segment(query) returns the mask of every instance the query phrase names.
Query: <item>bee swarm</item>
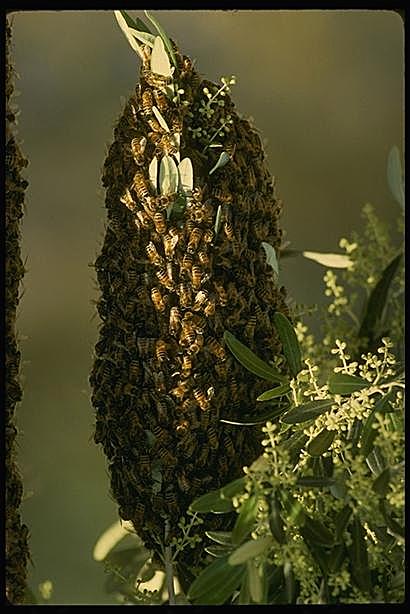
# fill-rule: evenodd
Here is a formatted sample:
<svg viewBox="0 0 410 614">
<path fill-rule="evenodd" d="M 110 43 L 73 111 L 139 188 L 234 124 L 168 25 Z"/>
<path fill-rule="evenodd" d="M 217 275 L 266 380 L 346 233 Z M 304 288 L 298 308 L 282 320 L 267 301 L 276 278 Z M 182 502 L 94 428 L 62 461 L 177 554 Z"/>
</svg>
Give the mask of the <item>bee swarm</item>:
<svg viewBox="0 0 410 614">
<path fill-rule="evenodd" d="M 149 47 L 145 47 L 145 56 L 135 93 L 128 101 L 116 127 L 103 172 L 108 217 L 104 242 L 95 264 L 101 294 L 98 305 L 101 324 L 90 381 L 96 417 L 95 442 L 102 445 L 109 462 L 112 493 L 118 504 L 120 517 L 131 522 L 148 547 L 155 549 L 164 534 L 164 517 L 177 521 L 186 511 L 193 498 L 242 475 L 242 467 L 260 455 L 259 429 L 239 427 L 219 422 L 221 418 L 235 418 L 256 408 L 255 398 L 266 385 L 240 366 L 224 345 L 223 334 L 227 329 L 267 361 L 282 350 L 271 321 L 274 311 L 288 313 L 284 289 L 277 287 L 260 242 L 265 241 L 277 249 L 282 241 L 278 221 L 282 204 L 277 200 L 258 134 L 245 119 L 239 117 L 225 89 L 199 77 L 187 56 L 182 56 L 174 45 L 176 66 L 172 79 L 151 71 Z M 223 150 L 227 163 L 217 165 Z"/>
</svg>

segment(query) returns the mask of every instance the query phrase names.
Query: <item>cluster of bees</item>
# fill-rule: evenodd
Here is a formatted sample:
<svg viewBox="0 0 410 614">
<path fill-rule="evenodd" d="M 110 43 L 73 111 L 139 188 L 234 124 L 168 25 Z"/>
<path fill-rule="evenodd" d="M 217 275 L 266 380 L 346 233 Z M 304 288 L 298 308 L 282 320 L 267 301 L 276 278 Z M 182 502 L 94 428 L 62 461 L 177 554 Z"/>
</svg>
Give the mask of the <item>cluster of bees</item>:
<svg viewBox="0 0 410 614">
<path fill-rule="evenodd" d="M 24 274 L 24 266 L 21 258 L 20 241 L 21 234 L 20 225 L 23 214 L 25 191 L 28 184 L 22 177 L 22 170 L 28 163 L 22 154 L 14 133 L 15 127 L 15 113 L 11 105 L 14 86 L 14 72 L 9 56 L 11 29 L 7 22 L 6 27 L 6 80 L 5 84 L 6 96 L 5 198 L 5 307 L 5 464 L 6 482 L 5 495 L 6 597 L 12 605 L 23 603 L 25 590 L 29 554 L 27 525 L 22 524 L 20 510 L 23 492 L 22 479 L 16 461 L 16 443 L 17 429 L 15 423 L 15 410 L 22 397 L 22 391 L 19 379 L 20 353 L 16 337 L 16 312 L 19 301 L 20 282 Z"/>
<path fill-rule="evenodd" d="M 194 497 L 242 475 L 242 467 L 259 455 L 259 430 L 222 424 L 219 419 L 239 416 L 255 408 L 255 399 L 265 386 L 240 366 L 224 346 L 223 335 L 226 328 L 266 360 L 282 350 L 271 323 L 275 309 L 287 313 L 284 289 L 277 288 L 260 242 L 264 240 L 277 248 L 282 241 L 278 221 L 281 208 L 265 164 L 260 139 L 247 121 L 239 118 L 228 96 L 225 107 L 234 119 L 229 141 L 223 147 L 233 155 L 228 165 L 209 176 L 218 154 L 214 149 L 203 155 L 186 129 L 187 122 L 203 122 L 200 115 L 192 119 L 186 112 L 198 105 L 204 83 L 193 69 L 190 59 L 175 52 L 179 63 L 174 77 L 189 104 L 182 105 L 165 96 L 161 79 L 150 72 L 148 62 L 143 64 L 140 80 L 117 125 L 103 171 L 108 217 L 104 243 L 95 263 L 101 294 L 97 307 L 102 322 L 90 381 L 96 417 L 95 443 L 101 443 L 110 462 L 111 488 L 122 518 L 132 521 L 137 532 L 152 549 L 163 536 L 164 517 L 181 517 Z M 150 180 L 149 169 L 153 156 L 189 157 L 193 167 L 194 185 L 178 215 L 174 210 L 179 194 L 162 194 Z M 159 110 L 170 130 L 163 129 L 153 108 Z"/>
</svg>

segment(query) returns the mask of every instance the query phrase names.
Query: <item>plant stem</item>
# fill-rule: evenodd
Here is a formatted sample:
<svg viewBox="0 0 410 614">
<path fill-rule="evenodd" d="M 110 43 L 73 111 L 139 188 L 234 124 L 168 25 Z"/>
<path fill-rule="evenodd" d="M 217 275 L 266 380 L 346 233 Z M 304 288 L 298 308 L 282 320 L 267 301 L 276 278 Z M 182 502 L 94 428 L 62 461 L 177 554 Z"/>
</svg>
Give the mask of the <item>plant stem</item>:
<svg viewBox="0 0 410 614">
<path fill-rule="evenodd" d="M 173 571 L 172 558 L 171 547 L 168 543 L 169 531 L 169 520 L 168 517 L 165 521 L 165 545 L 164 549 L 165 569 L 169 605 L 176 605 L 175 596 L 173 576 Z"/>
</svg>

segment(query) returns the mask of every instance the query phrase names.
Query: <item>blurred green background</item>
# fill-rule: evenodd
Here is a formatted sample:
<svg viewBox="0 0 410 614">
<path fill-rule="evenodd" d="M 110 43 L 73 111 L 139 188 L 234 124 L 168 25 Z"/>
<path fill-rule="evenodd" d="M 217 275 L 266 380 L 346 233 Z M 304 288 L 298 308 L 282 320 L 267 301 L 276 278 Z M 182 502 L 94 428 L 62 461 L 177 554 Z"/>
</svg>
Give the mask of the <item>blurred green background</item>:
<svg viewBox="0 0 410 614">
<path fill-rule="evenodd" d="M 13 57 L 18 76 L 16 101 L 20 109 L 18 131 L 23 151 L 30 161 L 26 175 L 29 182 L 23 228 L 23 256 L 27 259 L 17 326 L 21 338 L 24 399 L 19 409 L 19 461 L 24 477 L 26 493 L 22 514 L 30 529 L 33 564 L 29 577 L 32 588 L 48 578 L 54 583 L 53 604 L 110 604 L 114 599 L 103 592 L 104 569 L 92 560 L 92 549 L 100 533 L 116 519 L 116 506 L 108 494 L 109 484 L 104 457 L 92 440 L 94 419 L 89 397 L 88 377 L 99 322 L 92 302 L 97 295 L 93 269 L 89 267 L 100 249 L 105 224 L 104 195 L 100 180 L 102 166 L 123 101 L 135 87 L 140 62 L 127 43 L 110 11 L 35 11 L 13 12 Z M 360 210 L 365 202 L 373 203 L 378 214 L 394 224 L 397 211 L 386 182 L 386 158 L 393 144 L 403 150 L 404 37 L 402 19 L 391 10 L 191 11 L 174 10 L 153 12 L 184 52 L 196 60 L 197 69 L 211 81 L 234 73 L 239 81 L 231 92 L 239 112 L 252 117 L 264 140 L 270 169 L 277 178 L 279 195 L 284 201 L 282 225 L 293 248 L 338 252 L 338 238 L 361 226 Z M 320 302 L 324 269 L 312 262 L 297 258 L 283 261 L 281 278 L 295 302 L 310 304 Z M 143 18 L 143 12 L 129 12 Z"/>
</svg>

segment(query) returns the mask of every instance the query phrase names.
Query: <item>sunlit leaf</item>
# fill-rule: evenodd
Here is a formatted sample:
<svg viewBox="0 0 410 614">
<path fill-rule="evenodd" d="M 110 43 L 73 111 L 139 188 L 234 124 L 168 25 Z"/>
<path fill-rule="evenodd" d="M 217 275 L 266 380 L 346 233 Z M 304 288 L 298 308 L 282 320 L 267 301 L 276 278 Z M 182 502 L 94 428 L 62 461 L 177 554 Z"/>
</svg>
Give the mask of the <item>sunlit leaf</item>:
<svg viewBox="0 0 410 614">
<path fill-rule="evenodd" d="M 313 419 L 329 410 L 334 403 L 334 399 L 322 399 L 311 401 L 306 403 L 292 408 L 281 418 L 281 422 L 288 424 L 294 424 Z"/>
<path fill-rule="evenodd" d="M 155 17 L 145 10 L 144 12 L 146 16 L 154 26 L 161 38 L 167 50 L 173 64 L 176 68 L 177 64 L 176 59 L 171 42 L 168 36 L 165 31 L 160 24 L 155 18 Z"/>
<path fill-rule="evenodd" d="M 404 209 L 405 205 L 404 180 L 401 163 L 399 149 L 395 145 L 389 152 L 387 168 L 387 175 L 389 187 L 393 196 L 399 205 Z"/>
<path fill-rule="evenodd" d="M 312 260 L 326 267 L 333 268 L 347 268 L 351 266 L 353 262 L 348 256 L 344 254 L 328 253 L 324 253 L 309 251 L 303 251 L 302 253 L 304 257 Z"/>
<path fill-rule="evenodd" d="M 140 31 L 137 30 L 129 26 L 128 30 L 132 35 L 145 45 L 146 45 L 152 48 L 154 44 L 155 38 L 155 36 L 146 32 Z"/>
<path fill-rule="evenodd" d="M 168 155 L 164 155 L 161 160 L 159 174 L 160 191 L 162 195 L 168 195 L 177 193 L 179 179 L 178 170 L 176 164 L 171 156 Z"/>
<path fill-rule="evenodd" d="M 244 563 L 249 559 L 261 555 L 273 542 L 272 537 L 269 535 L 253 540 L 253 539 L 246 542 L 240 546 L 229 556 L 228 561 L 230 565 L 235 566 L 240 565 Z"/>
<path fill-rule="evenodd" d="M 178 166 L 179 173 L 181 186 L 182 186 L 182 190 L 186 193 L 190 193 L 193 188 L 193 170 L 192 163 L 189 157 L 184 157 L 181 161 Z"/>
<path fill-rule="evenodd" d="M 258 501 L 257 496 L 250 496 L 242 505 L 239 514 L 237 517 L 232 533 L 232 543 L 236 545 L 240 544 L 250 533 L 254 525 L 257 511 Z"/>
<path fill-rule="evenodd" d="M 245 491 L 245 477 L 241 477 L 234 480 L 230 482 L 221 488 L 220 489 L 221 497 L 224 498 L 230 499 L 234 496 Z"/>
<path fill-rule="evenodd" d="M 248 583 L 249 591 L 252 601 L 256 603 L 260 603 L 263 601 L 265 592 L 264 587 L 264 575 L 261 568 L 256 566 L 255 562 L 252 558 L 246 562 L 247 569 Z"/>
<path fill-rule="evenodd" d="M 275 326 L 280 338 L 283 347 L 283 351 L 293 377 L 296 377 L 298 373 L 302 370 L 301 352 L 298 340 L 294 328 L 286 316 L 280 312 L 275 312 L 273 318 Z"/>
<path fill-rule="evenodd" d="M 327 428 L 323 428 L 319 433 L 309 444 L 307 448 L 308 453 L 312 456 L 321 456 L 325 452 L 326 452 L 332 443 L 336 434 L 336 430 L 328 430 Z"/>
<path fill-rule="evenodd" d="M 172 78 L 172 71 L 168 55 L 165 49 L 163 41 L 161 37 L 157 36 L 155 39 L 151 54 L 150 63 L 151 71 L 156 74 L 168 78 Z"/>
<path fill-rule="evenodd" d="M 261 244 L 265 251 L 267 264 L 271 266 L 277 277 L 279 276 L 279 267 L 275 249 L 269 243 L 262 241 Z"/>
<path fill-rule="evenodd" d="M 223 167 L 224 166 L 229 162 L 231 158 L 227 152 L 223 151 L 221 153 L 217 162 L 214 166 L 209 172 L 209 176 L 210 175 L 218 169 Z"/>
<path fill-rule="evenodd" d="M 219 558 L 204 569 L 198 576 L 191 585 L 188 591 L 187 598 L 192 604 L 209 605 L 221 605 L 228 599 L 239 586 L 246 569 L 244 565 L 232 566 L 228 563 L 228 558 L 226 557 Z"/>
<path fill-rule="evenodd" d="M 134 51 L 143 59 L 143 54 L 140 46 L 130 32 L 128 27 L 127 22 L 123 15 L 123 11 L 114 11 L 116 19 L 128 42 Z"/>
<path fill-rule="evenodd" d="M 161 126 L 166 132 L 170 132 L 170 130 L 166 121 L 160 112 L 158 108 L 154 105 L 153 104 L 152 109 L 153 113 L 155 116 L 158 122 Z"/>
<path fill-rule="evenodd" d="M 296 589 L 296 585 L 295 576 L 292 565 L 289 561 L 285 561 L 283 568 L 283 572 L 285 583 L 285 587 L 286 603 L 291 604 L 295 602 L 297 593 Z"/>
<path fill-rule="evenodd" d="M 283 489 L 279 491 L 279 497 L 285 511 L 287 519 L 295 524 L 300 527 L 304 525 L 306 516 L 303 508 L 300 502 L 296 499 L 287 490 Z"/>
<path fill-rule="evenodd" d="M 258 396 L 256 400 L 259 401 L 267 401 L 279 397 L 283 396 L 289 393 L 291 389 L 290 388 L 289 384 L 283 384 L 285 385 L 277 386 L 272 389 L 266 391 Z"/>
<path fill-rule="evenodd" d="M 204 494 L 196 499 L 191 503 L 190 508 L 193 512 L 204 513 L 226 513 L 231 511 L 234 509 L 231 499 L 222 499 L 220 489 Z"/>
<path fill-rule="evenodd" d="M 257 356 L 248 348 L 237 339 L 233 334 L 228 331 L 224 331 L 224 339 L 228 347 L 235 357 L 243 366 L 256 375 L 264 379 L 271 381 L 276 381 L 280 383 L 285 383 L 286 378 L 278 373 L 278 372 Z"/>
<path fill-rule="evenodd" d="M 110 551 L 127 535 L 129 535 L 129 531 L 125 527 L 120 520 L 117 520 L 101 535 L 94 546 L 93 555 L 94 560 L 99 561 L 104 560 Z"/>
<path fill-rule="evenodd" d="M 329 392 L 333 394 L 345 395 L 349 395 L 354 392 L 370 386 L 368 381 L 360 377 L 352 375 L 341 373 L 335 373 L 330 376 L 328 383 Z"/>
</svg>

